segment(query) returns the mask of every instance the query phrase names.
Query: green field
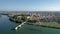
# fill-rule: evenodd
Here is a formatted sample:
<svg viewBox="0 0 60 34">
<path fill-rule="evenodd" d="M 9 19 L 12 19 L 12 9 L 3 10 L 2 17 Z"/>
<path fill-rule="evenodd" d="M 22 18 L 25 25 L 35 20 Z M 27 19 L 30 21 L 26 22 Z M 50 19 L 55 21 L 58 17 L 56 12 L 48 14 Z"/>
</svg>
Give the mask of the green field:
<svg viewBox="0 0 60 34">
<path fill-rule="evenodd" d="M 41 25 L 47 26 L 54 27 L 60 27 L 60 23 L 52 22 L 46 22 Z"/>
</svg>

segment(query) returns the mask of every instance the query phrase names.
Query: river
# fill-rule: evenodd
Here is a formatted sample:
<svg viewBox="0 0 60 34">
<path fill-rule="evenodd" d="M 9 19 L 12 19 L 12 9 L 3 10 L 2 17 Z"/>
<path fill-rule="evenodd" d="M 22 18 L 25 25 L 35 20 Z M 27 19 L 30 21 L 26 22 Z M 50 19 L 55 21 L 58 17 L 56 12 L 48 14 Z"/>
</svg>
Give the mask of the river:
<svg viewBox="0 0 60 34">
<path fill-rule="evenodd" d="M 8 16 L 4 15 L 3 14 L 1 18 L 0 16 L 0 34 L 60 34 L 60 29 L 49 28 L 43 27 L 38 26 L 30 25 L 25 24 L 24 26 L 21 26 L 23 27 L 17 30 L 18 31 L 12 30 L 12 29 L 18 25 L 18 24 L 10 21 Z"/>
</svg>

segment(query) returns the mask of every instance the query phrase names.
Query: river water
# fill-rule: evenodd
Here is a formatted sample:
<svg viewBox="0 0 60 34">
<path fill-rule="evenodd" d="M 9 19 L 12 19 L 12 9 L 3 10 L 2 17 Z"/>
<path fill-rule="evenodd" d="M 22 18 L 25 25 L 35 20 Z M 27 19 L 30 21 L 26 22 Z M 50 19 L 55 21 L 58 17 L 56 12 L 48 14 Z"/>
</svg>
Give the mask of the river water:
<svg viewBox="0 0 60 34">
<path fill-rule="evenodd" d="M 43 27 L 38 26 L 30 25 L 25 24 L 24 26 L 21 26 L 23 27 L 17 30 L 18 31 L 12 30 L 12 29 L 18 25 L 18 24 L 10 21 L 8 16 L 4 15 L 3 14 L 1 18 L 0 16 L 0 34 L 60 34 L 60 29 L 49 28 Z"/>
</svg>

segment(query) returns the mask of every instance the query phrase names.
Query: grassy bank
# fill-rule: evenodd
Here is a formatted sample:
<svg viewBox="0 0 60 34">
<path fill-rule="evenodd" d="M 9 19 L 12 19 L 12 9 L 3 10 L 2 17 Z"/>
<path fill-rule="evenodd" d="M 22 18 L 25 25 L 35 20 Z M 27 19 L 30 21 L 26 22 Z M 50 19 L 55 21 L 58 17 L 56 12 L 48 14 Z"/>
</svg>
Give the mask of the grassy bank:
<svg viewBox="0 0 60 34">
<path fill-rule="evenodd" d="M 52 23 L 43 23 L 42 25 L 46 26 L 55 27 L 60 27 L 60 23 L 54 23 L 50 22 Z"/>
<path fill-rule="evenodd" d="M 29 23 L 27 24 L 33 25 L 45 27 L 52 28 L 56 28 L 60 29 L 60 23 L 54 22 L 42 22 L 38 23 Z"/>
</svg>

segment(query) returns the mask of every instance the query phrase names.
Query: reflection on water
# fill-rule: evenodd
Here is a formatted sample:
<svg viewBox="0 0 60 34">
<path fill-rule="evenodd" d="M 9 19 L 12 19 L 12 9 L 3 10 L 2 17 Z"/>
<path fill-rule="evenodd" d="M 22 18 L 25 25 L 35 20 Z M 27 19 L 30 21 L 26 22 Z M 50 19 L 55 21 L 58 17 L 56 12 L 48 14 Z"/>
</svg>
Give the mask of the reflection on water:
<svg viewBox="0 0 60 34">
<path fill-rule="evenodd" d="M 22 26 L 23 27 L 18 30 L 16 31 L 15 32 L 14 27 L 15 27 L 19 24 L 12 22 L 8 20 L 10 18 L 4 15 L 0 18 L 0 34 L 60 34 L 60 29 L 56 29 L 43 27 L 30 25 L 24 24 L 26 25 Z"/>
</svg>

